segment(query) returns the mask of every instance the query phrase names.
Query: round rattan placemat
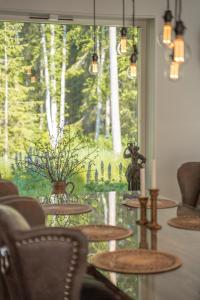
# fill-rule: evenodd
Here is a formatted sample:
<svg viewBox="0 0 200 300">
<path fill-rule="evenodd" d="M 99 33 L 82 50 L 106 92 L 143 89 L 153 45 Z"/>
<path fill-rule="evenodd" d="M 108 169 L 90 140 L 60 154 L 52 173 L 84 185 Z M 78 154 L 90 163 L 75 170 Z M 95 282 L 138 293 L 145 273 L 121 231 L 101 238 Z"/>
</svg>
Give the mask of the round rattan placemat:
<svg viewBox="0 0 200 300">
<path fill-rule="evenodd" d="M 158 199 L 157 204 L 157 208 L 159 209 L 172 208 L 177 206 L 176 202 L 172 200 L 162 199 Z M 135 208 L 140 208 L 140 203 L 138 199 L 136 198 L 134 199 L 127 199 L 123 200 L 122 204 L 128 207 Z M 147 204 L 147 208 L 150 208 L 150 200 L 148 200 Z"/>
<path fill-rule="evenodd" d="M 69 203 L 67 204 L 44 204 L 43 207 L 44 210 L 46 215 L 72 215 L 86 213 L 87 213 L 93 210 L 91 206 L 87 204 Z"/>
<path fill-rule="evenodd" d="M 168 221 L 168 224 L 173 227 L 179 228 L 180 229 L 193 230 L 200 231 L 200 217 L 193 217 L 181 216 L 179 217 L 173 218 Z"/>
<path fill-rule="evenodd" d="M 133 234 L 133 231 L 130 229 L 117 226 L 107 225 L 81 225 L 83 226 L 79 226 L 75 227 L 75 229 L 79 229 L 82 233 L 86 235 L 89 241 L 94 242 L 102 241 L 117 240 L 125 239 Z"/>
<path fill-rule="evenodd" d="M 118 250 L 110 252 L 103 252 L 96 255 L 92 258 L 92 264 L 101 269 L 113 272 L 125 273 L 140 274 L 146 274 L 159 273 L 169 271 L 177 268 L 181 266 L 182 264 L 179 258 L 167 253 L 150 250 L 140 249 L 121 249 L 123 250 Z"/>
</svg>

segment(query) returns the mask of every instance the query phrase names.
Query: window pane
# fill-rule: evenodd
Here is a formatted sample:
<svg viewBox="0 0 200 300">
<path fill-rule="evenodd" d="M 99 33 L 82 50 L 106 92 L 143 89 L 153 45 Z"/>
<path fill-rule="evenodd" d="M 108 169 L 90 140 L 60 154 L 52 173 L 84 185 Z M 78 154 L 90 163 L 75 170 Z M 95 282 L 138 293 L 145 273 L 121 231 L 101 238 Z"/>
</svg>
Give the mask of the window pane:
<svg viewBox="0 0 200 300">
<path fill-rule="evenodd" d="M 24 23 L 0 22 L 0 114 L 1 130 L 0 150 L 2 175 L 8 176 L 11 171 L 9 164 L 13 162 L 10 158 L 25 152 L 31 145 L 31 141 L 38 138 L 44 140 L 53 135 L 55 141 L 59 128 L 70 127 L 82 130 L 82 134 L 87 136 L 96 143 L 99 153 L 90 181 L 95 181 L 95 171 L 98 171 L 98 180 L 119 184 L 121 189 L 127 186 L 124 171 L 128 162 L 123 160 L 122 153 L 128 142 L 138 143 L 138 79 L 130 80 L 127 75 L 127 70 L 130 64 L 130 58 L 133 48 L 133 34 L 139 49 L 140 41 L 140 29 L 128 28 L 128 51 L 126 55 L 122 56 L 118 54 L 118 45 L 120 38 L 120 28 L 104 26 L 98 26 L 96 32 L 96 51 L 98 56 L 99 70 L 98 76 L 92 76 L 89 72 L 89 68 L 94 49 L 93 34 L 93 27 L 84 25 L 68 25 Z M 86 181 L 87 167 L 85 173 L 81 177 L 81 190 L 85 185 Z M 137 73 L 140 74 L 140 57 Z M 104 175 L 102 169 L 102 160 L 104 164 Z M 109 162 L 111 166 L 111 174 L 109 174 Z"/>
</svg>

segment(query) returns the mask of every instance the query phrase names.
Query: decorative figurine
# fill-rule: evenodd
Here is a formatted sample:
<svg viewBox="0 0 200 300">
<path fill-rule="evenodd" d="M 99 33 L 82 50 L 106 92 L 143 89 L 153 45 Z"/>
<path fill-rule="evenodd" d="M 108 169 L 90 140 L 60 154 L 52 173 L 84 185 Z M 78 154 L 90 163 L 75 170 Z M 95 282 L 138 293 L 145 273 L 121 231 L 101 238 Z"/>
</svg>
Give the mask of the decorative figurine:
<svg viewBox="0 0 200 300">
<path fill-rule="evenodd" d="M 128 182 L 128 190 L 131 191 L 136 191 L 140 190 L 140 168 L 143 168 L 146 161 L 146 159 L 143 155 L 138 152 L 139 149 L 140 148 L 132 143 L 128 143 L 126 148 L 125 148 L 123 156 L 125 157 L 123 158 L 131 158 L 131 162 L 128 166 L 125 175 Z"/>
</svg>

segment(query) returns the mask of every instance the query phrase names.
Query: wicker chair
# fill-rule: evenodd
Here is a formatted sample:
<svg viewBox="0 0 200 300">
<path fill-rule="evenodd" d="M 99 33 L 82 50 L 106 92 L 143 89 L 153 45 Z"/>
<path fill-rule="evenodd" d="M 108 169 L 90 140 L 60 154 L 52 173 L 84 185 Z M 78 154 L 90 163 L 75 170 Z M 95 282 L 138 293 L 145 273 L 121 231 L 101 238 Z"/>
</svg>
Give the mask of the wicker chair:
<svg viewBox="0 0 200 300">
<path fill-rule="evenodd" d="M 180 215 L 200 216 L 200 162 L 188 162 L 181 165 L 177 172 L 177 177 L 182 197 L 182 202 L 178 207 L 177 214 Z"/>
</svg>

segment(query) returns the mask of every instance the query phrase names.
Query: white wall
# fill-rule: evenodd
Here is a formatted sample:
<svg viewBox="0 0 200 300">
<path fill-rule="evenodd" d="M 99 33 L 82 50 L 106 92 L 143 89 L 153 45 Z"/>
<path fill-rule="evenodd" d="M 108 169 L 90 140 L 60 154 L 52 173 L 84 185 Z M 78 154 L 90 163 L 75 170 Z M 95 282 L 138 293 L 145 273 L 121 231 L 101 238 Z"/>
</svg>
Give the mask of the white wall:
<svg viewBox="0 0 200 300">
<path fill-rule="evenodd" d="M 163 50 L 156 41 L 155 62 L 155 75 L 152 68 L 152 76 L 155 76 L 155 117 L 156 157 L 158 164 L 158 185 L 162 195 L 174 198 L 175 200 L 180 198 L 176 177 L 177 168 L 185 161 L 200 161 L 200 20 L 199 16 L 200 8 L 200 0 L 183 0 L 183 19 L 187 27 L 186 38 L 192 49 L 192 56 L 189 62 L 184 68 L 184 72 L 182 80 L 177 83 L 169 82 L 164 76 L 165 62 Z M 13 11 L 24 12 L 57 14 L 82 17 L 92 16 L 92 0 L 28 0 L 0 0 L 0 14 L 4 11 Z M 136 0 L 136 13 L 137 17 L 146 18 L 155 18 L 156 29 L 156 34 L 160 33 L 162 21 L 161 17 L 165 8 L 166 0 Z M 97 0 L 97 15 L 101 17 L 115 19 L 121 16 L 121 0 Z M 131 11 L 132 0 L 126 0 L 126 15 L 130 17 L 132 10 Z"/>
</svg>

